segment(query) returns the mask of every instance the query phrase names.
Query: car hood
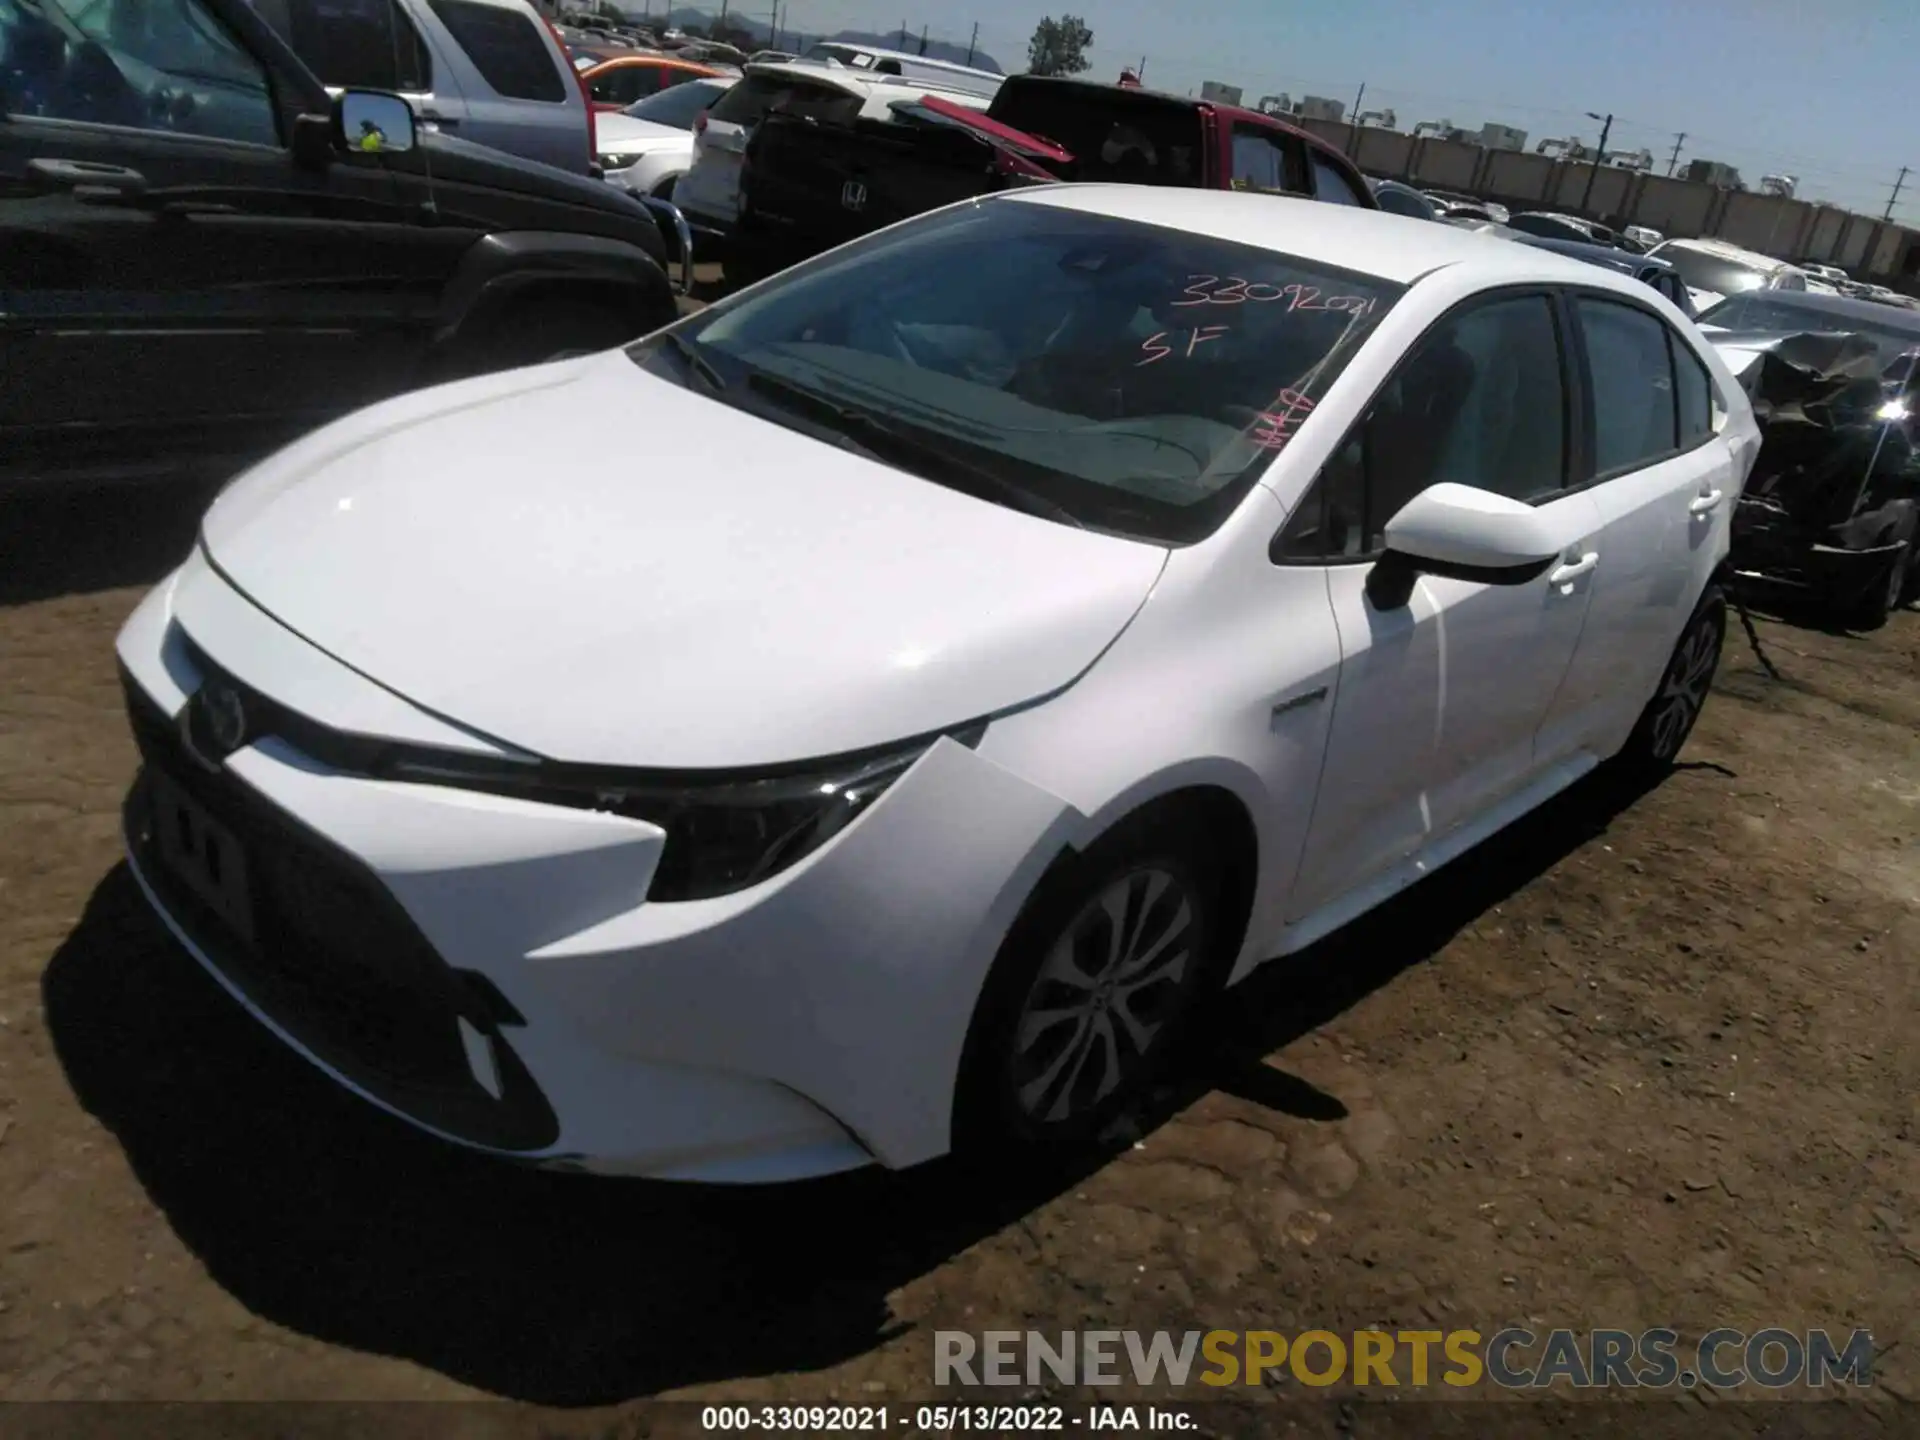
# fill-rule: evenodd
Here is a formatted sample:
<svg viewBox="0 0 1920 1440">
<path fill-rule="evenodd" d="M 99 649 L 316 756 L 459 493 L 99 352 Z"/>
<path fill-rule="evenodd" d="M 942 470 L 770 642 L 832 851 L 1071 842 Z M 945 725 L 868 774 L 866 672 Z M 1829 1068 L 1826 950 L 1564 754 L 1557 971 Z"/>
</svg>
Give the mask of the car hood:
<svg viewBox="0 0 1920 1440">
<path fill-rule="evenodd" d="M 601 155 L 642 153 L 675 148 L 691 149 L 693 138 L 691 131 L 661 124 L 615 112 L 601 115 L 597 122 L 597 146 Z"/>
<path fill-rule="evenodd" d="M 1137 614 L 1165 563 L 1166 550 L 1037 518 L 924 481 L 650 375 L 618 351 L 404 395 L 321 429 L 259 466 L 222 495 L 205 518 L 202 541 L 213 564 L 252 601 L 320 649 L 431 712 L 548 759 L 679 770 L 751 767 L 836 755 L 937 731 L 1041 697 L 1076 680 Z"/>
</svg>

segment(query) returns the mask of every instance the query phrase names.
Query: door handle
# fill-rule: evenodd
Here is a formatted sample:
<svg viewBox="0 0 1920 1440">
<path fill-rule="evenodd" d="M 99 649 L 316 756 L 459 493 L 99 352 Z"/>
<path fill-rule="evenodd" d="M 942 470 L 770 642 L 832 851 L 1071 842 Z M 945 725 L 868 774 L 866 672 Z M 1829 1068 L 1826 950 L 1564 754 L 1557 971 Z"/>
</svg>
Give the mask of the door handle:
<svg viewBox="0 0 1920 1440">
<path fill-rule="evenodd" d="M 1569 560 L 1551 572 L 1548 578 L 1550 584 L 1557 586 L 1570 586 L 1571 582 L 1595 569 L 1599 559 L 1597 552 L 1587 552 L 1576 560 Z"/>
<path fill-rule="evenodd" d="M 26 169 L 31 180 L 44 189 L 70 190 L 81 203 L 123 203 L 139 199 L 146 192 L 146 179 L 140 172 L 123 166 L 57 158 L 35 158 L 28 161 Z"/>
<path fill-rule="evenodd" d="M 443 129 L 457 129 L 460 122 L 457 118 L 450 117 L 435 109 L 422 107 L 417 111 L 419 118 Z"/>
<path fill-rule="evenodd" d="M 1695 498 L 1689 505 L 1689 514 L 1694 517 L 1701 517 L 1709 514 L 1718 507 L 1723 497 L 1723 492 L 1716 488 Z"/>
</svg>

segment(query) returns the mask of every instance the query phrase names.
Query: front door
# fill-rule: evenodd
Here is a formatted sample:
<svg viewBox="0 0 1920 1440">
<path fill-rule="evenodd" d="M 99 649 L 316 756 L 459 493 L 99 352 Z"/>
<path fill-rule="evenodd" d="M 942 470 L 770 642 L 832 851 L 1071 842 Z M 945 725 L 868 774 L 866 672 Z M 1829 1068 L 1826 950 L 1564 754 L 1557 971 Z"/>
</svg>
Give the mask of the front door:
<svg viewBox="0 0 1920 1440">
<path fill-rule="evenodd" d="M 0 338 L 9 383 L 0 387 L 0 468 L 6 478 L 117 476 L 173 470 L 184 456 L 207 466 L 260 451 L 324 418 L 402 387 L 428 332 L 392 268 L 411 264 L 409 190 L 373 156 L 344 157 L 318 171 L 296 165 L 282 138 L 265 71 L 199 0 L 153 7 L 93 6 L 46 0 L 37 11 L 0 7 L 0 37 L 18 80 L 0 134 L 0 292 L 8 297 Z"/>
<path fill-rule="evenodd" d="M 1560 689 L 1586 620 L 1601 523 L 1592 496 L 1569 488 L 1570 386 L 1554 301 L 1545 293 L 1519 293 L 1473 302 L 1440 321 L 1408 356 L 1323 474 L 1280 542 L 1294 563 L 1312 563 L 1315 548 L 1324 553 L 1342 655 L 1328 751 L 1309 836 L 1287 913 L 1291 922 L 1374 880 L 1457 827 L 1485 814 L 1537 776 L 1534 737 Z M 1426 487 L 1448 480 L 1535 503 L 1564 538 L 1564 554 L 1548 564 L 1499 574 L 1414 572 L 1384 549 L 1385 522 Z"/>
</svg>

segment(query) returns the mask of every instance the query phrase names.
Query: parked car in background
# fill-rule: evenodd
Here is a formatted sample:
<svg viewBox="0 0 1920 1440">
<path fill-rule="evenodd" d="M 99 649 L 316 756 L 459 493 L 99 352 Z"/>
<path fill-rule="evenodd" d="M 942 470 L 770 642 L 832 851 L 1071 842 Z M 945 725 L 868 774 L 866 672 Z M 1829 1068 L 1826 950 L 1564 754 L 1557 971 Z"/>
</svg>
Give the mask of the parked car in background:
<svg viewBox="0 0 1920 1440">
<path fill-rule="evenodd" d="M 1668 240 L 1649 253 L 1673 265 L 1689 289 L 1696 310 L 1703 313 L 1724 297 L 1750 291 L 1807 291 L 1809 287 L 1805 271 L 1788 263 L 1717 239 Z"/>
<path fill-rule="evenodd" d="M 405 96 L 419 121 L 466 140 L 585 175 L 594 160 L 592 118 L 573 64 L 558 36 L 528 0 L 252 0 L 259 14 L 276 30 L 329 89 L 388 90 Z"/>
<path fill-rule="evenodd" d="M 1666 237 L 1658 230 L 1649 227 L 1637 225 L 1628 225 L 1621 228 L 1620 235 L 1623 240 L 1630 241 L 1644 254 L 1663 242 Z"/>
<path fill-rule="evenodd" d="M 1798 266 L 1809 278 L 1821 281 L 1837 288 L 1849 286 L 1854 283 L 1853 277 L 1840 267 L 1828 264 L 1802 261 Z"/>
<path fill-rule="evenodd" d="M 736 76 L 696 78 L 655 94 L 614 115 L 603 116 L 599 124 L 600 162 L 605 180 L 635 194 L 671 199 L 678 180 L 692 164 L 693 127 L 699 117 L 737 82 Z"/>
<path fill-rule="evenodd" d="M 1490 220 L 1444 215 L 1439 218 L 1442 224 L 1502 239 L 1519 240 L 1534 238 Z"/>
<path fill-rule="evenodd" d="M 1068 185 L 941 209 L 729 298 L 626 350 L 398 399 L 267 461 L 212 504 L 195 552 L 132 613 L 116 643 L 140 768 L 122 820 L 134 880 L 201 966 L 281 1040 L 351 1092 L 449 1141 L 537 1164 L 692 1180 L 773 1183 L 961 1151 L 1013 1161 L 1063 1157 L 1137 1104 L 1225 988 L 1373 910 L 1603 766 L 1645 785 L 1672 766 L 1706 702 L 1724 642 L 1728 515 L 1758 444 L 1753 415 L 1723 359 L 1627 278 L 1549 254 L 1356 208 L 1136 185 Z M 623 455 L 585 417 L 617 417 L 647 444 Z"/>
<path fill-rule="evenodd" d="M 1437 190 L 1423 190 L 1422 193 L 1438 207 L 1444 217 L 1491 220 L 1503 224 L 1510 217 L 1507 207 L 1494 202 L 1456 192 Z"/>
<path fill-rule="evenodd" d="M 680 57 L 691 62 L 724 67 L 737 73 L 748 61 L 749 57 L 735 46 L 718 42 L 706 41 L 685 45 L 677 52 Z"/>
<path fill-rule="evenodd" d="M 184 0 L 143 10 L 44 0 L 35 11 L 0 8 L 0 51 L 36 62 L 11 71 L 0 102 L 0 375 L 0 489 L 44 481 L 80 483 L 228 472 L 319 423 L 421 384 L 613 345 L 662 325 L 676 314 L 664 238 L 649 209 L 601 182 L 465 141 L 417 121 L 402 97 L 350 90 L 334 97 L 245 0 Z"/>
<path fill-rule="evenodd" d="M 1630 253 L 1618 248 L 1554 239 L 1520 232 L 1513 237 L 1523 243 L 1632 276 L 1664 296 L 1689 318 L 1694 318 L 1696 313 L 1687 287 L 1674 267 L 1663 259 Z"/>
<path fill-rule="evenodd" d="M 740 176 L 749 139 L 761 120 L 776 107 L 790 115 L 845 122 L 861 116 L 885 118 L 893 102 L 939 92 L 961 105 L 984 109 L 988 102 L 967 90 L 943 90 L 924 81 L 860 72 L 846 65 L 804 61 L 748 66 L 743 80 L 695 120 L 692 163 L 675 189 L 675 201 L 694 230 L 704 254 L 723 259 L 738 215 Z"/>
<path fill-rule="evenodd" d="M 954 95 L 925 97 L 912 115 L 814 116 L 775 129 L 771 120 L 748 148 L 729 276 L 760 277 L 926 208 L 1016 185 L 1065 179 L 1265 191 L 1379 209 L 1364 178 L 1339 149 L 1272 116 L 1116 84 L 1024 75 L 1008 78 L 984 112 L 956 104 Z"/>
<path fill-rule="evenodd" d="M 808 49 L 802 58 L 812 62 L 842 65 L 864 72 L 926 82 L 943 90 L 960 90 L 990 99 L 996 94 L 1004 76 L 997 72 L 930 58 L 903 51 L 883 49 L 840 42 L 820 42 Z"/>
<path fill-rule="evenodd" d="M 1554 212 L 1521 212 L 1512 215 L 1504 222 L 1510 229 L 1546 238 L 1616 247 L 1618 236 L 1610 227 L 1580 217 Z"/>
<path fill-rule="evenodd" d="M 626 110 L 630 106 L 671 87 L 722 73 L 714 67 L 667 55 L 638 53 L 609 59 L 581 73 L 594 109 L 602 114 Z M 603 136 L 600 150 L 605 149 Z"/>
<path fill-rule="evenodd" d="M 791 52 L 770 49 L 755 52 L 749 56 L 749 63 L 763 64 L 797 60 L 798 56 Z"/>
<path fill-rule="evenodd" d="M 1367 183 L 1380 210 L 1431 221 L 1441 219 L 1442 211 L 1429 197 L 1416 189 L 1399 181 L 1369 177 Z"/>
</svg>

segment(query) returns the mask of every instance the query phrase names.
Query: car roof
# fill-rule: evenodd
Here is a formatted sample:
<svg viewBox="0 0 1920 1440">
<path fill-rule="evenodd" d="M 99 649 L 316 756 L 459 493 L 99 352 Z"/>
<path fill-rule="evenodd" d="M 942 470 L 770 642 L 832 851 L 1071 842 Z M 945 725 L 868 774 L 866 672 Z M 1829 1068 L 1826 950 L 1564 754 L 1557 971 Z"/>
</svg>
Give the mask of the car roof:
<svg viewBox="0 0 1920 1440">
<path fill-rule="evenodd" d="M 821 40 L 808 47 L 808 51 L 829 48 L 886 59 L 899 60 L 934 69 L 944 70 L 972 78 L 1000 80 L 1007 78 L 1000 73 L 916 53 L 867 45 L 849 41 Z"/>
<path fill-rule="evenodd" d="M 1550 237 L 1526 236 L 1524 242 L 1536 248 L 1545 249 L 1593 264 L 1600 264 L 1620 269 L 1624 273 L 1638 273 L 1648 269 L 1673 270 L 1671 262 L 1653 256 L 1641 255 L 1603 245 L 1564 240 Z"/>
<path fill-rule="evenodd" d="M 592 68 L 596 70 L 620 68 L 643 64 L 698 72 L 702 78 L 713 78 L 723 73 L 703 62 L 685 60 L 671 54 L 651 52 L 636 52 L 609 56 L 600 59 Z"/>
<path fill-rule="evenodd" d="M 1663 248 L 1667 246 L 1694 251 L 1730 260 L 1738 261 L 1751 267 L 1769 270 L 1795 270 L 1799 268 L 1792 263 L 1715 238 L 1702 237 L 1696 238 L 1667 240 L 1663 242 Z"/>
<path fill-rule="evenodd" d="M 983 106 L 988 102 L 977 91 L 927 78 L 875 73 L 841 65 L 803 59 L 789 61 L 751 62 L 744 68 L 746 76 L 785 78 L 835 86 L 850 94 L 869 99 L 890 90 L 910 95 L 938 94 L 962 103 L 971 98 Z"/>
<path fill-rule="evenodd" d="M 1271 193 L 1098 183 L 1082 183 L 1006 191 L 989 203 L 1035 203 L 1192 232 L 1207 237 L 1256 247 L 1406 285 L 1436 270 L 1460 263 L 1503 264 L 1542 281 L 1588 283 L 1596 277 L 1592 266 L 1496 237 L 1381 211 Z"/>
<path fill-rule="evenodd" d="M 1744 292 L 1739 295 L 1727 297 L 1728 302 L 1752 298 L 1770 305 L 1777 304 L 1785 308 L 1830 315 L 1838 318 L 1885 324 L 1890 312 L 1898 316 L 1901 308 L 1888 306 L 1874 301 L 1810 291 L 1767 291 L 1763 292 Z M 1920 336 L 1920 316 L 1909 312 L 1908 319 L 1914 333 Z"/>
<path fill-rule="evenodd" d="M 1300 138 L 1322 151 L 1339 156 L 1350 165 L 1340 148 L 1310 131 L 1294 125 L 1279 116 L 1248 108 L 1137 85 L 1121 86 L 1115 83 L 1076 76 L 1040 76 L 1023 74 L 1007 77 L 1010 82 L 1059 87 L 1069 87 L 1106 92 L 1118 91 L 1128 96 L 1145 97 L 1194 111 L 1209 109 L 1229 119 L 1281 131 Z"/>
</svg>

